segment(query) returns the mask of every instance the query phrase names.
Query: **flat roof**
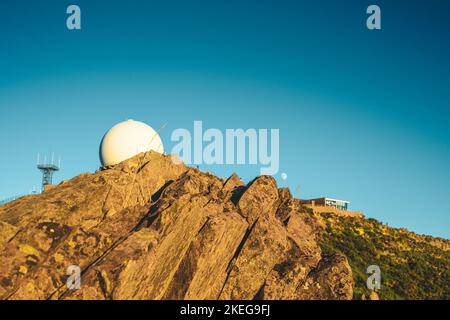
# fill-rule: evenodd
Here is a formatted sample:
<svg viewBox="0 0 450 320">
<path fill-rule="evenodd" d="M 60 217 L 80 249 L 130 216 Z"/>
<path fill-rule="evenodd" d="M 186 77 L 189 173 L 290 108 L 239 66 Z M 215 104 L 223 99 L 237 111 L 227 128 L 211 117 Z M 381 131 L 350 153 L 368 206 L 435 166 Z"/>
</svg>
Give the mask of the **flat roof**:
<svg viewBox="0 0 450 320">
<path fill-rule="evenodd" d="M 339 202 L 343 202 L 348 204 L 350 203 L 349 201 L 336 199 L 330 198 L 325 197 L 326 200 L 329 200 Z"/>
<path fill-rule="evenodd" d="M 305 199 L 305 201 L 306 201 L 323 200 L 321 199 L 328 200 L 338 202 L 342 202 L 348 204 L 350 204 L 350 202 L 345 200 L 341 200 L 332 198 L 324 197 L 319 197 L 321 198 Z"/>
</svg>

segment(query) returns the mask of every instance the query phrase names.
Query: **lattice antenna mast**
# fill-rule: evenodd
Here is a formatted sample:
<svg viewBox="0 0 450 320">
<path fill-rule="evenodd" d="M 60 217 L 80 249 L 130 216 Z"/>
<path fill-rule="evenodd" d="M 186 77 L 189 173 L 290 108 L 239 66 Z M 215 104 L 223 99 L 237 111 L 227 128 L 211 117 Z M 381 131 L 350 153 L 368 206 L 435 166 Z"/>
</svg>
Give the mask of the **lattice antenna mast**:
<svg viewBox="0 0 450 320">
<path fill-rule="evenodd" d="M 54 172 L 56 172 L 60 170 L 60 169 L 59 165 L 54 164 L 54 153 L 52 153 L 52 159 L 50 163 L 47 163 L 47 158 L 45 155 L 43 164 L 40 161 L 40 156 L 38 153 L 37 167 L 42 173 L 42 181 L 41 192 L 44 192 L 46 187 L 47 186 L 52 184 L 52 181 Z"/>
</svg>

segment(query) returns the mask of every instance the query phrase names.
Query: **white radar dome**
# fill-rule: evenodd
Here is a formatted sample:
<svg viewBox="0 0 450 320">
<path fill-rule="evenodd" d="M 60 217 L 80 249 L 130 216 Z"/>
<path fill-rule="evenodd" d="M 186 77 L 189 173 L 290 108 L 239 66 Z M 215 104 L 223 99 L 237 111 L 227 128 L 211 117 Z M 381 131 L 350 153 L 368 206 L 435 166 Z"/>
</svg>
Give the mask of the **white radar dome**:
<svg viewBox="0 0 450 320">
<path fill-rule="evenodd" d="M 100 161 L 104 167 L 115 165 L 135 156 L 140 153 L 152 150 L 160 153 L 164 153 L 164 149 L 163 144 L 159 135 L 153 128 L 142 122 L 132 120 L 128 120 L 120 123 L 112 127 L 105 135 L 102 140 L 100 147 Z"/>
</svg>

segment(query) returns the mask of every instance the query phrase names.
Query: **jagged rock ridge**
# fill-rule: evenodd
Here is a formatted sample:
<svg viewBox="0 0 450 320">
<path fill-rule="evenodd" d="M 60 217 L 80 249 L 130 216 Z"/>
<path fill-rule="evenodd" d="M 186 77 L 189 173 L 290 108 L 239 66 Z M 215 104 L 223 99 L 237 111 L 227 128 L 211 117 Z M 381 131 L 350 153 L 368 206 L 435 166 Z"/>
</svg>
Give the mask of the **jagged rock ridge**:
<svg viewBox="0 0 450 320">
<path fill-rule="evenodd" d="M 153 153 L 138 156 L 114 167 L 91 174 L 83 174 L 41 195 L 31 195 L 0 207 L 0 298 L 5 299 L 351 299 L 353 282 L 351 270 L 345 257 L 338 254 L 323 256 L 318 243 L 318 228 L 314 219 L 290 193 L 287 189 L 278 189 L 273 178 L 266 176 L 258 177 L 246 187 L 235 174 L 225 181 L 216 177 L 171 161 L 171 157 Z M 67 268 L 72 265 L 79 265 L 83 272 L 81 290 L 67 290 Z"/>
</svg>

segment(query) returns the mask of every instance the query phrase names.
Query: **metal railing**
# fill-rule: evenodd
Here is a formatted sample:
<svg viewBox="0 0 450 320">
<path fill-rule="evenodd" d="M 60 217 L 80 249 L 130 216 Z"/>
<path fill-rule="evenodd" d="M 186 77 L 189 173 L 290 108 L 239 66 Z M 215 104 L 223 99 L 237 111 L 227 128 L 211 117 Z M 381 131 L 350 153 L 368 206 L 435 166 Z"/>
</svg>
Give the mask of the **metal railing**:
<svg viewBox="0 0 450 320">
<path fill-rule="evenodd" d="M 0 206 L 4 205 L 15 200 L 24 196 L 26 195 L 15 195 L 17 196 L 13 196 L 2 200 L 0 200 Z"/>
</svg>

